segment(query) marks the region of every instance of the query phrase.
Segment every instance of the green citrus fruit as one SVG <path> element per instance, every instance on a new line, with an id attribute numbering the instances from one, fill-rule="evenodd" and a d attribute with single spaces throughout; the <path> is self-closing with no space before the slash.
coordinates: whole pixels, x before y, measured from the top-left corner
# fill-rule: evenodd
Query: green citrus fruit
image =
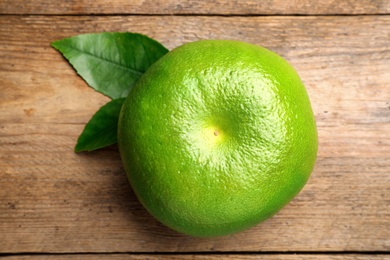
<path id="1" fill-rule="evenodd" d="M 315 162 L 317 150 L 317 135 L 314 117 L 306 90 L 294 69 L 278 55 L 264 48 L 243 42 L 223 40 L 205 40 L 182 45 L 168 53 L 149 68 L 131 91 L 122 108 L 119 123 L 118 141 L 122 160 L 130 182 L 137 196 L 146 209 L 159 221 L 177 231 L 194 236 L 216 236 L 229 234 L 246 229 L 275 214 L 301 190 L 308 179 Z"/>

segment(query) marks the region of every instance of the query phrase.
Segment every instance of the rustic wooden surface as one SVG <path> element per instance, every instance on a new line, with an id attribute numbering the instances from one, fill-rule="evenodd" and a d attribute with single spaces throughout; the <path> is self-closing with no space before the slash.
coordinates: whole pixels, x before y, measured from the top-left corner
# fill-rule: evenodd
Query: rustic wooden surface
<path id="1" fill-rule="evenodd" d="M 363 0 L 359 1 L 227 1 L 180 1 L 174 0 L 160 1 L 98 1 L 1 0 L 0 5 L 0 256 L 16 259 L 66 259 L 70 258 L 89 259 L 218 259 L 389 259 L 390 240 L 390 1 Z M 250 42 L 270 48 L 284 57 L 297 69 L 308 90 L 317 121 L 319 136 L 319 150 L 317 163 L 311 178 L 301 193 L 274 217 L 249 230 L 230 236 L 206 239 L 193 238 L 178 234 L 161 225 L 146 212 L 135 198 L 126 179 L 116 146 L 90 153 L 74 154 L 73 147 L 85 124 L 99 107 L 107 102 L 107 98 L 91 90 L 60 55 L 48 45 L 53 41 L 76 34 L 101 31 L 127 31 L 143 33 L 156 39 L 170 49 L 189 41 L 214 38 L 236 39 Z"/>
<path id="2" fill-rule="evenodd" d="M 367 259 L 380 260 L 385 260 L 390 258 L 385 254 L 333 254 L 329 255 L 321 254 L 322 255 L 314 254 L 241 254 L 221 254 L 223 253 L 215 254 L 193 254 L 189 255 L 177 254 L 133 254 L 120 254 L 91 254 L 51 255 L 28 255 L 8 256 L 6 260 L 36 260 L 40 259 L 67 260 L 77 258 L 77 259 L 94 260 L 108 259 L 121 260 L 127 259 L 138 260 L 218 260 L 222 259 L 235 260 L 256 260 L 260 259 L 269 260 L 293 260 L 297 259 L 304 260 L 363 260 Z"/>
<path id="3" fill-rule="evenodd" d="M 164 0 L 160 1 L 156 0 L 117 0 L 113 1 L 101 0 L 89 1 L 91 0 L 69 0 L 65 1 L 53 0 L 2 0 L 2 7 L 0 13 L 7 14 L 146 14 L 186 14 L 190 15 L 197 14 L 205 14 L 203 15 L 218 14 L 228 15 L 237 14 L 244 15 L 309 14 L 321 15 L 338 14 L 388 14 L 390 11 L 390 1 L 386 0 L 343 0 L 339 1 L 331 0 L 323 0 L 319 1 L 307 0 L 286 1 L 282 0 L 243 0 L 239 1 L 227 0 L 214 0 L 210 1 L 200 0 Z"/>

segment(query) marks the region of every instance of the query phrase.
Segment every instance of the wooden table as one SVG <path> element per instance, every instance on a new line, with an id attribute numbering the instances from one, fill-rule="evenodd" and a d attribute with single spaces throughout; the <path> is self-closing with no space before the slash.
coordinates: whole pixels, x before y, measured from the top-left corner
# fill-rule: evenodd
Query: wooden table
<path id="1" fill-rule="evenodd" d="M 127 0 L 64 1 L 46 0 L 0 0 L 0 255 L 10 259 L 76 259 L 220 259 L 390 259 L 390 140 L 390 0 L 325 0 L 321 1 L 307 0 L 290 1 L 174 0 L 155 1 Z M 52 41 L 83 33 L 102 31 L 126 31 L 143 33 L 158 40 L 169 49 L 190 41 L 219 38 L 241 40 L 264 46 L 282 55 L 297 69 L 308 90 L 317 121 L 319 136 L 318 160 L 311 178 L 301 193 L 274 217 L 249 230 L 234 235 L 207 239 L 193 238 L 178 234 L 160 224 L 147 213 L 136 199 L 128 183 L 115 146 L 91 153 L 74 154 L 73 147 L 85 124 L 97 109 L 109 100 L 90 89 L 61 56 L 49 45 Z"/>

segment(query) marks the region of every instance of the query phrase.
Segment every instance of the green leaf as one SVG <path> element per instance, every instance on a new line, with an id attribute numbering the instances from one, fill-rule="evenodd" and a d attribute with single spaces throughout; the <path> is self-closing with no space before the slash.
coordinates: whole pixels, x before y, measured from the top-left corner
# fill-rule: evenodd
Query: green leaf
<path id="1" fill-rule="evenodd" d="M 125 98 L 121 98 L 112 100 L 105 105 L 100 108 L 86 125 L 82 133 L 79 137 L 75 148 L 75 152 L 90 151 L 98 149 L 117 143 L 117 128 L 119 117 L 120 111 Z"/>
<path id="2" fill-rule="evenodd" d="M 144 35 L 135 33 L 104 32 L 95 34 L 84 34 L 56 41 L 51 44 L 54 48 L 61 52 L 66 59 L 70 62 L 80 76 L 94 89 L 113 99 L 126 97 L 134 84 L 145 71 L 152 64 L 168 52 L 166 48 L 156 41 Z"/>

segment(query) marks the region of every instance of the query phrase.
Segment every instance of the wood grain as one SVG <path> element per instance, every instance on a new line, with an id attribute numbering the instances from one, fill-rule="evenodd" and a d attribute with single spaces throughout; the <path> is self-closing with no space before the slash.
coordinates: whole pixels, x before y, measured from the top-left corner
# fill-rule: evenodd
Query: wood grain
<path id="1" fill-rule="evenodd" d="M 48 259 L 55 259 L 59 260 L 76 259 L 95 260 L 106 259 L 123 260 L 121 259 L 142 260 L 215 260 L 225 259 L 232 260 L 255 260 L 259 259 L 274 260 L 293 260 L 297 259 L 304 260 L 365 260 L 369 259 L 378 260 L 382 260 L 389 259 L 388 255 L 382 254 L 304 254 L 295 254 L 291 255 L 285 254 L 201 254 L 187 255 L 163 254 L 165 255 L 157 254 L 84 254 L 80 255 L 74 254 L 69 255 L 39 255 L 9 256 L 4 258 L 7 260 L 25 260 Z"/>
<path id="2" fill-rule="evenodd" d="M 99 0 L 92 1 L 86 0 L 69 0 L 65 1 L 55 0 L 2 0 L 0 4 L 0 14 L 148 14 L 182 14 L 180 15 L 195 14 L 210 15 L 214 14 L 233 15 L 283 15 L 302 14 L 306 15 L 353 14 L 390 14 L 390 2 L 387 0 L 342 0 L 338 1 L 330 0 L 315 1 L 311 0 L 290 1 L 278 0 L 243 0 L 239 1 L 225 0 L 214 0 L 210 1 L 200 0 L 136 0 L 117 0 L 113 1 Z"/>
<path id="3" fill-rule="evenodd" d="M 295 252 L 390 251 L 390 85 L 390 16 L 256 17 L 161 16 L 18 16 L 0 16 L 0 247 L 0 253 L 42 252 L 52 253 L 113 252 L 253 252 L 271 251 Z M 105 97 L 92 91 L 75 73 L 59 53 L 49 46 L 50 41 L 81 33 L 101 31 L 132 31 L 146 34 L 158 40 L 170 49 L 186 42 L 207 38 L 239 39 L 268 47 L 286 58 L 298 71 L 307 87 L 316 116 L 319 134 L 319 157 L 311 179 L 300 195 L 274 217 L 247 231 L 230 236 L 208 239 L 192 238 L 175 233 L 157 222 L 145 211 L 136 199 L 126 179 L 116 146 L 86 154 L 73 154 L 73 147 L 84 125 L 98 108 L 109 100 Z M 280 255 L 270 259 L 291 259 L 293 255 Z M 336 259 L 351 259 L 348 255 Z M 195 255 L 187 258 L 197 259 Z"/>

